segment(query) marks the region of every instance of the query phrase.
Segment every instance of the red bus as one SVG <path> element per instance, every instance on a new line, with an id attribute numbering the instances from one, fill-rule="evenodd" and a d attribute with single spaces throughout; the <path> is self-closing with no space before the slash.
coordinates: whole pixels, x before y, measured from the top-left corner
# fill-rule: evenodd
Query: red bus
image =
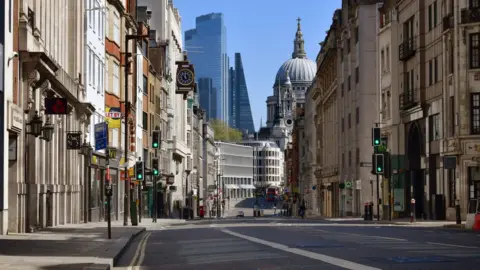
<path id="1" fill-rule="evenodd" d="M 274 201 L 279 193 L 279 188 L 275 187 L 268 187 L 266 191 L 266 195 L 267 201 Z"/>

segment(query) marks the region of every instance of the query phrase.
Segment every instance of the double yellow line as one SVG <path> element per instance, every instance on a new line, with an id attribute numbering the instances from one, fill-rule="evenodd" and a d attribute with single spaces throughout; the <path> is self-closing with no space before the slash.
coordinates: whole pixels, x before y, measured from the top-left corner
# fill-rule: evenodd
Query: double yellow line
<path id="1" fill-rule="evenodd" d="M 140 269 L 140 267 L 143 262 L 145 257 L 145 253 L 148 240 L 151 234 L 151 232 L 146 232 L 142 237 L 138 245 L 134 256 L 127 269 L 130 270 L 135 270 Z"/>

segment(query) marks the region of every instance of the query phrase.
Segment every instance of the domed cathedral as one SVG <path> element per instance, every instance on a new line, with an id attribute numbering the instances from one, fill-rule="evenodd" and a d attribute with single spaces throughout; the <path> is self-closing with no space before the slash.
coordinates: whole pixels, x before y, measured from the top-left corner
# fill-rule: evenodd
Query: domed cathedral
<path id="1" fill-rule="evenodd" d="M 301 19 L 297 18 L 297 28 L 294 43 L 294 49 L 292 54 L 292 58 L 284 62 L 279 69 L 276 75 L 273 87 L 273 95 L 267 98 L 267 118 L 266 127 L 261 127 L 258 136 L 261 139 L 268 139 L 276 142 L 281 149 L 285 149 L 286 145 L 289 141 L 294 122 L 296 109 L 298 107 L 303 108 L 305 101 L 305 93 L 307 89 L 311 84 L 316 74 L 317 68 L 315 62 L 307 58 L 304 46 L 303 34 L 301 30 Z"/>

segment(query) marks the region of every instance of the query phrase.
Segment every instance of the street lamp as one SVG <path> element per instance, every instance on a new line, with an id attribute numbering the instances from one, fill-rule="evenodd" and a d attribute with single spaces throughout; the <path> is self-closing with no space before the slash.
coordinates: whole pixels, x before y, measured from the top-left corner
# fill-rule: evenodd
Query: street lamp
<path id="1" fill-rule="evenodd" d="M 42 135 L 41 139 L 43 139 L 48 142 L 52 139 L 54 131 L 54 127 L 52 123 L 51 125 L 50 118 L 47 118 L 47 120 L 45 124 L 42 129 Z"/>
<path id="2" fill-rule="evenodd" d="M 189 196 L 189 205 L 190 215 L 191 213 L 190 218 L 193 219 L 193 180 L 192 182 L 192 187 Z M 192 172 L 190 172 L 194 175 L 198 178 L 197 172 L 197 168 L 198 167 L 194 166 Z"/>
<path id="3" fill-rule="evenodd" d="M 88 223 L 89 204 L 88 195 L 91 191 L 90 188 L 91 188 L 90 184 L 91 180 L 90 178 L 91 176 L 89 168 L 90 164 L 90 158 L 93 152 L 93 148 L 92 148 L 91 144 L 86 142 L 85 138 L 84 141 L 80 149 L 80 154 L 85 156 L 84 157 L 84 163 L 85 161 L 84 170 L 84 203 L 83 201 L 84 207 L 84 223 Z"/>
<path id="4" fill-rule="evenodd" d="M 188 178 L 191 172 L 191 170 L 187 169 L 185 171 L 186 175 L 185 182 L 185 207 L 187 208 L 188 212 L 187 220 L 190 214 L 189 211 L 190 213 L 189 207 L 186 207 L 190 205 L 188 198 Z M 185 218 L 185 211 L 183 211 L 183 215 Z"/>
<path id="5" fill-rule="evenodd" d="M 30 134 L 36 137 L 40 136 L 42 132 L 42 128 L 43 122 L 42 118 L 39 116 L 38 111 L 35 111 L 35 114 L 31 121 L 29 123 L 25 124 L 30 127 L 30 131 L 25 134 Z"/>

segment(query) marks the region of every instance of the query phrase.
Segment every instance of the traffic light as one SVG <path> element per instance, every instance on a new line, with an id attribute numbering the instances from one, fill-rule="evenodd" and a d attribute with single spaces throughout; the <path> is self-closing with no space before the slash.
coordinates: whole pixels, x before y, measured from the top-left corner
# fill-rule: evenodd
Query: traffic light
<path id="1" fill-rule="evenodd" d="M 384 174 L 385 170 L 384 163 L 384 155 L 382 154 L 375 154 L 375 165 L 374 163 L 375 172 L 376 174 L 380 174 L 380 175 Z"/>
<path id="2" fill-rule="evenodd" d="M 155 130 L 154 132 L 153 130 L 152 137 L 152 147 L 153 149 L 157 149 L 160 148 L 160 139 L 161 135 L 160 137 L 160 132 L 159 130 Z"/>
<path id="3" fill-rule="evenodd" d="M 381 134 L 380 129 L 379 127 L 375 127 L 373 128 L 372 129 L 372 145 L 375 146 L 379 146 L 381 142 Z"/>
<path id="4" fill-rule="evenodd" d="M 157 158 L 153 158 L 152 161 L 152 173 L 154 176 L 158 176 L 159 174 L 159 159 Z"/>
<path id="5" fill-rule="evenodd" d="M 144 176 L 143 178 L 144 172 L 143 167 L 143 163 L 144 162 L 141 161 L 137 162 L 135 167 L 136 177 L 137 180 L 143 180 Z"/>
<path id="6" fill-rule="evenodd" d="M 45 109 L 45 114 L 48 115 L 63 115 L 68 114 L 67 107 L 68 109 L 68 103 L 66 98 L 46 98 L 44 99 Z"/>

